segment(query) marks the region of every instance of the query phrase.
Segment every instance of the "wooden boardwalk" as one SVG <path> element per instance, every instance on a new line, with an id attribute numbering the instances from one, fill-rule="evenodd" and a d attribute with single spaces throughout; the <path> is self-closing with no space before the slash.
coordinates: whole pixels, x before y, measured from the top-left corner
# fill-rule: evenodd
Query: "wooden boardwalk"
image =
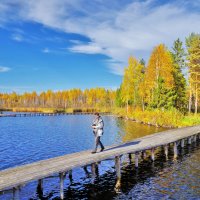
<path id="1" fill-rule="evenodd" d="M 107 147 L 104 151 L 95 154 L 91 154 L 91 150 L 75 153 L 49 159 L 18 167 L 7 169 L 0 172 L 0 191 L 2 191 L 13 188 L 14 199 L 19 199 L 19 188 L 27 183 L 35 180 L 39 180 L 39 184 L 42 184 L 41 180 L 54 174 L 59 174 L 60 178 L 60 183 L 61 199 L 64 199 L 63 186 L 64 180 L 64 176 L 66 172 L 71 172 L 71 170 L 77 167 L 81 167 L 91 165 L 96 162 L 112 158 L 115 159 L 115 164 L 116 168 L 117 176 L 120 180 L 121 175 L 120 172 L 120 156 L 126 154 L 130 156 L 134 153 L 135 165 L 138 168 L 139 153 L 143 152 L 143 154 L 146 150 L 150 150 L 153 162 L 155 158 L 154 154 L 155 148 L 164 146 L 166 158 L 168 155 L 168 150 L 169 144 L 173 143 L 174 153 L 174 157 L 178 156 L 177 146 L 180 145 L 182 148 L 186 142 L 188 144 L 199 141 L 200 137 L 200 125 L 197 126 L 189 127 L 165 131 L 140 138 L 120 145 Z"/>
<path id="2" fill-rule="evenodd" d="M 68 115 L 94 115 L 94 112 L 80 112 L 64 113 L 40 113 L 35 112 L 31 113 L 18 113 L 4 114 L 0 114 L 0 117 L 29 117 L 44 116 L 53 116 Z M 99 113 L 103 115 L 110 114 L 110 113 L 105 112 L 103 113 Z"/>

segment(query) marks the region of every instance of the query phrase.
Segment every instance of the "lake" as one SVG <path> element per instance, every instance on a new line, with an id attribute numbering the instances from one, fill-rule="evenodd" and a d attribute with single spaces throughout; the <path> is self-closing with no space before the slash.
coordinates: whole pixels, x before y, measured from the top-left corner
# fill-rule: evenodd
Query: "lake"
<path id="1" fill-rule="evenodd" d="M 129 163 L 125 156 L 122 160 L 122 175 L 121 186 L 117 191 L 115 188 L 116 182 L 116 178 L 113 160 L 101 161 L 97 170 L 97 176 L 94 180 L 91 176 L 91 170 L 89 165 L 87 169 L 79 168 L 73 170 L 73 180 L 65 179 L 65 195 L 69 199 L 164 199 L 200 199 L 200 145 L 198 143 L 186 147 L 179 152 L 180 156 L 177 160 L 173 160 L 173 155 L 172 148 L 169 152 L 169 159 L 167 162 L 161 149 L 156 152 L 156 159 L 154 163 L 147 159 L 140 163 L 138 171 L 136 170 L 133 163 Z M 0 118 L 0 170 L 45 159 L 85 150 L 92 149 L 94 144 L 94 137 L 90 127 L 93 119 L 91 115 L 67 115 L 63 116 L 47 116 L 27 117 L 5 118 Z M 105 124 L 104 134 L 102 140 L 104 145 L 118 144 L 138 138 L 147 135 L 164 130 L 163 128 L 158 128 L 120 119 L 112 116 L 103 116 Z M 42 195 L 36 191 L 37 183 L 36 181 L 30 183 L 21 189 L 21 199 L 59 199 L 59 178 L 55 175 L 44 180 L 44 191 Z M 4 194 L 0 194 L 0 199 L 5 200 L 12 198 L 12 193 L 8 191 Z"/>

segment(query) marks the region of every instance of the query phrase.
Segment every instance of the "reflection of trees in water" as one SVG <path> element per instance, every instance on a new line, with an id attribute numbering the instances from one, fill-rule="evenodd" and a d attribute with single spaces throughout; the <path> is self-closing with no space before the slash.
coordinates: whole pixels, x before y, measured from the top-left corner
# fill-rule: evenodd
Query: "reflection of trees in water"
<path id="1" fill-rule="evenodd" d="M 145 189 L 154 189 L 148 194 L 153 197 L 157 195 L 165 196 L 166 194 L 168 198 L 171 194 L 172 199 L 191 199 L 187 198 L 187 190 L 189 195 L 198 196 L 200 195 L 199 181 L 198 177 L 199 177 L 200 148 L 200 144 L 195 143 L 197 144 L 189 145 L 182 149 L 179 147 L 178 152 L 179 150 L 179 155 L 177 159 L 173 161 L 173 147 L 170 147 L 169 152 L 169 160 L 166 161 L 166 158 L 162 155 L 164 155 L 164 150 L 162 149 L 158 152 L 156 159 L 154 163 L 147 161 L 140 163 L 138 171 L 138 175 L 137 184 L 145 182 L 147 179 L 152 180 L 151 178 L 154 177 L 153 182 L 155 183 L 149 183 L 151 185 L 148 185 L 148 181 L 143 186 L 148 188 Z M 137 189 L 133 185 L 129 192 L 128 197 L 135 199 L 135 196 L 131 196 Z M 182 188 L 186 188 L 182 191 L 181 193 Z M 193 186 L 195 186 L 195 193 Z M 192 198 L 193 199 L 197 198 Z"/>
<path id="2" fill-rule="evenodd" d="M 165 130 L 167 129 L 165 128 L 160 128 L 153 126 L 146 125 L 129 120 L 126 120 L 118 118 L 116 120 L 116 124 L 120 131 L 118 133 L 121 138 L 121 141 L 124 142 L 130 141 L 135 139 L 138 138 L 151 134 Z"/>
<path id="3" fill-rule="evenodd" d="M 135 168 L 134 163 L 131 164 L 122 162 L 121 175 L 121 181 L 117 180 L 116 175 L 114 168 L 114 162 L 113 160 L 112 165 L 113 170 L 109 170 L 100 175 L 99 171 L 100 165 L 95 167 L 96 178 L 93 177 L 91 168 L 88 165 L 88 168 L 84 170 L 86 174 L 86 177 L 82 178 L 82 183 L 72 181 L 70 185 L 65 189 L 65 195 L 66 199 L 74 200 L 79 199 L 91 199 L 100 200 L 104 199 L 107 200 L 116 198 L 118 199 L 131 198 L 138 194 L 133 194 L 138 185 L 141 184 L 148 189 L 151 182 L 147 181 L 155 177 L 154 181 L 157 186 L 157 192 L 161 195 L 171 195 L 172 193 L 169 189 L 171 186 L 173 181 L 177 178 L 172 176 L 174 172 L 181 175 L 181 178 L 184 178 L 184 168 L 180 173 L 178 170 L 182 165 L 183 160 L 186 163 L 191 161 L 191 157 L 196 153 L 195 159 L 195 163 L 200 163 L 199 150 L 200 144 L 196 144 L 196 149 L 194 145 L 186 146 L 183 150 L 179 149 L 179 156 L 177 161 L 173 161 L 173 149 L 172 145 L 169 149 L 169 160 L 166 161 L 164 154 L 164 151 L 161 147 L 156 153 L 156 158 L 155 162 L 151 162 L 150 158 L 148 157 L 141 162 L 138 169 Z M 197 182 L 198 181 L 199 171 L 193 168 L 186 170 L 193 175 Z M 181 182 L 183 185 L 188 183 Z M 181 188 L 176 187 L 177 190 Z"/>

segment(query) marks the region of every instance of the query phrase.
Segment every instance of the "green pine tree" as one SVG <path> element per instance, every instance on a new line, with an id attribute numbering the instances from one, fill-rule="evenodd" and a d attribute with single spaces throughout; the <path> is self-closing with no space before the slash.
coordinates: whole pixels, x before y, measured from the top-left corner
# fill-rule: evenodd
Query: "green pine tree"
<path id="1" fill-rule="evenodd" d="M 151 108 L 165 109 L 168 110 L 174 107 L 175 107 L 175 92 L 174 90 L 165 88 L 164 83 L 164 79 L 161 77 L 159 77 L 158 82 L 158 87 L 154 90 L 154 94 L 153 95 L 154 99 L 153 100 L 149 106 Z"/>
<path id="2" fill-rule="evenodd" d="M 186 55 L 183 47 L 183 43 L 181 42 L 179 38 L 174 42 L 173 46 L 171 54 L 172 52 L 172 54 L 174 70 L 173 74 L 174 80 L 174 89 L 175 108 L 183 112 L 185 112 L 187 107 L 186 88 L 186 80 L 183 73 L 183 69 L 185 68 L 185 59 L 184 59 Z"/>

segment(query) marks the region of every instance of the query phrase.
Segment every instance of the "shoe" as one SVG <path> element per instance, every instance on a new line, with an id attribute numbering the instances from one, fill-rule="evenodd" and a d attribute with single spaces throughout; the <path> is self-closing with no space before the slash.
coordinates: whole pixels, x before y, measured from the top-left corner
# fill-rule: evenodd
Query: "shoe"
<path id="1" fill-rule="evenodd" d="M 90 152 L 93 154 L 94 154 L 97 152 L 95 151 Z"/>
<path id="2" fill-rule="evenodd" d="M 103 147 L 100 151 L 100 152 L 104 151 L 105 148 Z"/>

